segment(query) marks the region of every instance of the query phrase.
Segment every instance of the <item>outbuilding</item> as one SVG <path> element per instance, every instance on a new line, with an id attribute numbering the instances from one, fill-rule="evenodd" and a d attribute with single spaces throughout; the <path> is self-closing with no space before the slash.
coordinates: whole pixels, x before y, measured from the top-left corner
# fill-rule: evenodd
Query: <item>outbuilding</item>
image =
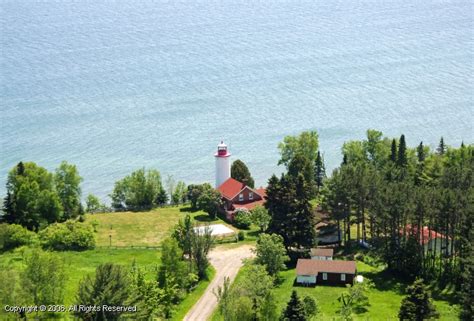
<path id="1" fill-rule="evenodd" d="M 310 252 L 311 258 L 311 259 L 316 260 L 332 260 L 333 258 L 333 249 L 331 248 L 312 248 Z"/>
<path id="2" fill-rule="evenodd" d="M 297 278 L 296 282 L 299 284 L 308 285 L 324 284 L 331 285 L 337 285 L 352 284 L 356 274 L 356 261 L 328 260 L 298 259 L 296 270 Z"/>

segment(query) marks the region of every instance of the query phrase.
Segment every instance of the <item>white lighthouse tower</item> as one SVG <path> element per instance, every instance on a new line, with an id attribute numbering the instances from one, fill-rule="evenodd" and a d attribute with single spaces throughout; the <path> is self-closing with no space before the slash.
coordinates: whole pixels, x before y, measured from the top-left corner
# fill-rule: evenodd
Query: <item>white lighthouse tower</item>
<path id="1" fill-rule="evenodd" d="M 222 141 L 217 147 L 217 151 L 214 156 L 216 160 L 216 183 L 215 187 L 217 188 L 228 179 L 230 178 L 230 158 L 231 154 L 228 152 L 228 148 L 226 144 Z"/>

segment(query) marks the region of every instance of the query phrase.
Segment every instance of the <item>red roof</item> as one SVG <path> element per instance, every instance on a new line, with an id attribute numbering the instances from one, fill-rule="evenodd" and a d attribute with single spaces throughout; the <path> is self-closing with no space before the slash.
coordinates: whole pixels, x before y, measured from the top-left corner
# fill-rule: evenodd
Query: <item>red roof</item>
<path id="1" fill-rule="evenodd" d="M 337 273 L 356 274 L 356 261 L 328 260 L 322 260 L 302 259 L 298 259 L 297 263 L 296 270 L 297 275 L 316 275 L 320 272 L 333 273 Z"/>
<path id="2" fill-rule="evenodd" d="M 426 226 L 425 225 L 422 229 L 422 233 L 420 233 L 420 244 L 424 244 L 423 245 L 427 243 L 431 240 L 438 238 L 444 239 L 447 237 L 446 236 L 433 230 L 431 230 Z M 407 225 L 406 228 L 408 234 L 418 235 L 418 226 L 415 226 Z M 403 230 L 400 232 L 403 233 Z M 431 239 L 430 237 L 431 234 Z"/>
<path id="3" fill-rule="evenodd" d="M 229 178 L 216 189 L 221 193 L 221 195 L 229 200 L 233 198 L 247 186 L 243 183 L 238 181 L 232 178 Z M 266 194 L 266 192 L 265 188 L 252 189 L 248 187 L 249 188 L 256 193 L 261 196 L 262 200 Z M 254 202 L 252 203 L 256 203 L 258 202 Z"/>
<path id="4" fill-rule="evenodd" d="M 237 195 L 245 186 L 246 185 L 232 178 L 229 178 L 217 188 L 223 197 L 227 197 L 225 198 L 231 199 Z"/>
<path id="5" fill-rule="evenodd" d="M 250 211 L 258 205 L 264 206 L 263 205 L 265 202 L 265 200 L 257 200 L 259 201 L 254 201 L 250 203 L 240 204 L 233 204 L 233 206 L 237 211 L 237 209 L 244 208 Z"/>

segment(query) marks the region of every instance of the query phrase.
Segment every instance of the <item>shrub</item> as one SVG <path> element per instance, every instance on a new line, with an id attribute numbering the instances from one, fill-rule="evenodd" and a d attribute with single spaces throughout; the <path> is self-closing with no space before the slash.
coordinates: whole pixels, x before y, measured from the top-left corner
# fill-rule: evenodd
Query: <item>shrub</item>
<path id="1" fill-rule="evenodd" d="M 71 221 L 67 221 L 63 223 L 56 223 L 49 226 L 40 232 L 39 235 L 42 246 L 47 249 L 60 250 L 85 250 L 95 248 L 95 238 L 93 230 L 89 224 Z"/>
<path id="2" fill-rule="evenodd" d="M 238 240 L 239 241 L 243 241 L 245 239 L 245 235 L 243 231 L 239 231 L 237 236 Z"/>
<path id="3" fill-rule="evenodd" d="M 252 222 L 252 217 L 250 212 L 246 210 L 237 210 L 234 217 L 234 223 L 238 228 L 247 229 L 249 228 Z"/>
<path id="4" fill-rule="evenodd" d="M 17 224 L 0 224 L 0 249 L 7 250 L 26 245 L 32 244 L 37 240 L 37 236 L 35 232 L 30 231 L 22 226 Z"/>

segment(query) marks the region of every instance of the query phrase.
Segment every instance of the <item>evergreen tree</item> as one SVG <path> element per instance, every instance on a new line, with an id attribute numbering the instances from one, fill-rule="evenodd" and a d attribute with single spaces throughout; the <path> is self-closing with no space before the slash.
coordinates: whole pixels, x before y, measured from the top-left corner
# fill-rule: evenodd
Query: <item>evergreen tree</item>
<path id="1" fill-rule="evenodd" d="M 326 176 L 325 169 L 324 161 L 321 155 L 320 151 L 318 151 L 317 156 L 315 162 L 315 180 L 318 193 L 319 192 L 323 186 L 323 182 Z"/>
<path id="2" fill-rule="evenodd" d="M 283 237 L 285 246 L 288 249 L 292 249 L 296 250 L 313 246 L 316 238 L 314 221 L 310 203 L 311 195 L 311 190 L 307 188 L 306 181 L 301 174 L 296 178 L 284 174 L 279 181 L 274 175 L 270 180 L 267 189 L 267 201 L 265 205 L 271 216 L 271 220 L 269 228 L 269 232 L 278 234 Z"/>
<path id="3" fill-rule="evenodd" d="M 437 148 L 437 154 L 440 155 L 444 155 L 446 151 L 446 147 L 444 142 L 444 138 L 442 136 L 439 143 L 439 144 Z"/>
<path id="4" fill-rule="evenodd" d="M 110 263 L 106 263 L 98 266 L 96 270 L 95 277 L 87 276 L 80 282 L 78 293 L 76 299 L 77 305 L 81 305 L 100 306 L 104 305 L 113 306 L 125 306 L 130 297 L 130 276 L 124 267 Z M 83 320 L 98 320 L 103 321 L 118 320 L 123 312 L 121 311 L 91 311 L 88 313 L 84 311 L 76 311 L 74 314 Z"/>
<path id="5" fill-rule="evenodd" d="M 434 317 L 438 315 L 431 301 L 430 293 L 429 292 L 424 284 L 422 279 L 417 279 L 412 285 L 407 288 L 407 295 L 402 301 L 399 313 L 399 320 L 407 320 L 422 321 Z"/>
<path id="6" fill-rule="evenodd" d="M 408 162 L 407 159 L 407 149 L 405 140 L 405 136 L 402 134 L 400 138 L 399 144 L 398 151 L 397 165 L 400 167 L 406 167 Z"/>
<path id="7" fill-rule="evenodd" d="M 391 145 L 391 153 L 390 160 L 394 163 L 398 162 L 397 161 L 397 143 L 395 139 L 393 139 Z"/>
<path id="8" fill-rule="evenodd" d="M 425 154 L 423 143 L 424 142 L 420 142 L 420 143 L 417 148 L 417 154 L 418 162 L 422 163 L 423 162 L 424 162 L 426 157 Z"/>
<path id="9" fill-rule="evenodd" d="M 231 177 L 247 185 L 252 188 L 254 188 L 254 180 L 251 175 L 249 170 L 245 163 L 239 159 L 238 159 L 232 163 L 231 170 Z"/>
<path id="10" fill-rule="evenodd" d="M 155 203 L 158 205 L 164 205 L 168 202 L 169 198 L 167 193 L 164 187 L 161 187 L 158 192 L 156 196 Z"/>
<path id="11" fill-rule="evenodd" d="M 299 298 L 295 290 L 293 290 L 291 296 L 291 297 L 285 309 L 282 314 L 281 319 L 281 321 L 305 321 L 308 319 L 306 314 L 305 307 L 303 303 Z"/>

